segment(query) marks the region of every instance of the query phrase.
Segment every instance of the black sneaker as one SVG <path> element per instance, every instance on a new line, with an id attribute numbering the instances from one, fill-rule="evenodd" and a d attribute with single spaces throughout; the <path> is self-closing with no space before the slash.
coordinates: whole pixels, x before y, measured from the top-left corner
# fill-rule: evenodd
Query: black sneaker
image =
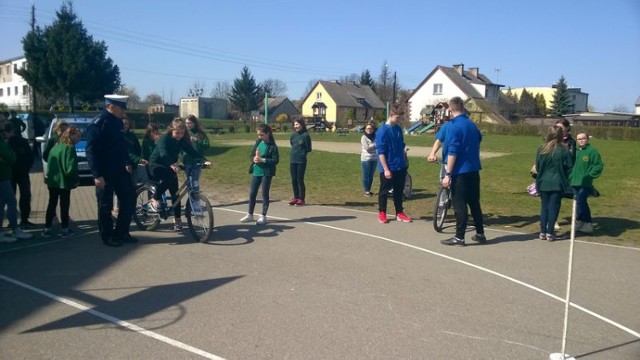
<path id="1" fill-rule="evenodd" d="M 20 224 L 21 227 L 26 229 L 30 229 L 36 227 L 36 224 L 33 223 L 27 220 L 23 221 L 21 221 Z"/>
<path id="2" fill-rule="evenodd" d="M 449 246 L 465 246 L 465 241 L 454 236 L 454 237 L 445 240 L 441 240 L 441 244 Z"/>
<path id="3" fill-rule="evenodd" d="M 486 236 L 483 234 L 477 234 L 472 237 L 472 240 L 481 244 L 486 244 L 487 242 Z"/>
<path id="4" fill-rule="evenodd" d="M 103 242 L 106 246 L 113 247 L 120 247 L 124 244 L 122 242 L 116 239 L 111 238 L 104 240 L 103 238 Z"/>

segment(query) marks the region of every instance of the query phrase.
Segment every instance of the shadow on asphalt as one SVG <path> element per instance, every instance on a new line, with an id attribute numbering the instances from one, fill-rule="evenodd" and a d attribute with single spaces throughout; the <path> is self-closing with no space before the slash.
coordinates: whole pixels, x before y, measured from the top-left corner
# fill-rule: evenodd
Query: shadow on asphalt
<path id="1" fill-rule="evenodd" d="M 267 225 L 243 224 L 239 224 L 219 226 L 215 226 L 211 239 L 204 244 L 210 245 L 227 246 L 246 245 L 252 243 L 255 237 L 263 238 L 274 237 L 287 230 L 293 229 L 293 226 L 278 225 L 279 221 L 268 221 Z"/>
<path id="2" fill-rule="evenodd" d="M 146 288 L 116 300 L 108 300 L 90 294 L 92 293 L 114 291 L 121 292 L 119 288 L 107 289 L 82 289 L 82 291 L 73 291 L 66 295 L 94 305 L 91 310 L 106 314 L 116 314 L 120 320 L 134 320 L 148 330 L 152 330 L 162 328 L 177 322 L 186 315 L 186 310 L 180 304 L 188 300 L 243 277 L 243 276 L 228 277 L 154 286 Z M 109 320 L 82 312 L 28 330 L 22 333 L 30 333 L 72 328 L 105 325 L 112 327 L 118 327 Z M 157 324 L 153 317 L 163 313 L 161 324 Z M 146 317 L 152 317 L 148 321 L 144 321 Z M 173 310 L 176 306 L 178 310 Z"/>

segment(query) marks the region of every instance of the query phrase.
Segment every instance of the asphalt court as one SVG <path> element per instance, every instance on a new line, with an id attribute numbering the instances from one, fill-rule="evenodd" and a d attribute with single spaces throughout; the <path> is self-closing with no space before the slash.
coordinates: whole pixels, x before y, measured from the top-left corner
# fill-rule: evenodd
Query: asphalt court
<path id="1" fill-rule="evenodd" d="M 546 242 L 535 240 L 535 235 L 486 229 L 489 244 L 450 248 L 440 245 L 438 241 L 452 235 L 452 227 L 443 234 L 434 233 L 429 222 L 378 224 L 376 214 L 335 207 L 313 206 L 294 208 L 281 201 L 271 203 L 267 226 L 239 223 L 247 208 L 243 202 L 215 207 L 216 228 L 211 243 L 194 243 L 186 231 L 177 236 L 166 223 L 157 232 L 133 232 L 140 244 L 108 249 L 99 242 L 91 215 L 92 189 L 82 187 L 71 195 L 79 201 L 71 214 L 80 230 L 75 238 L 44 243 L 37 239 L 11 246 L 0 245 L 0 359 L 80 359 L 93 358 L 182 359 L 215 358 L 236 359 L 409 359 L 544 359 L 561 348 L 569 241 Z M 640 281 L 640 250 L 636 249 L 576 242 L 567 346 L 567 353 L 585 359 L 640 359 Z"/>

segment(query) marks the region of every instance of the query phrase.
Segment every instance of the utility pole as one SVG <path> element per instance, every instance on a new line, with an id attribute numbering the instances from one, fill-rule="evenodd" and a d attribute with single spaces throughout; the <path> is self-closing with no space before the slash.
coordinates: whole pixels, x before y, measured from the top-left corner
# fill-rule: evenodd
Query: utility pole
<path id="1" fill-rule="evenodd" d="M 396 71 L 394 71 L 393 84 L 393 91 L 392 102 L 395 106 L 396 100 L 396 79 L 397 81 Z"/>
<path id="2" fill-rule="evenodd" d="M 268 124 L 268 93 L 265 92 L 264 107 L 265 105 L 264 122 L 266 124 Z"/>

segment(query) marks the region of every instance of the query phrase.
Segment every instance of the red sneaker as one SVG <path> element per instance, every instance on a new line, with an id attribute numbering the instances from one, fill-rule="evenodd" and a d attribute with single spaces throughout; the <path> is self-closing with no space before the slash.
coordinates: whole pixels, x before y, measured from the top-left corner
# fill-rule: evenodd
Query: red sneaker
<path id="1" fill-rule="evenodd" d="M 305 206 L 305 202 L 303 200 L 299 199 L 297 201 L 296 199 L 295 206 Z"/>
<path id="2" fill-rule="evenodd" d="M 381 211 L 379 213 L 379 222 L 384 224 L 389 222 L 387 218 L 386 213 L 387 212 Z"/>
<path id="3" fill-rule="evenodd" d="M 396 214 L 396 220 L 399 221 L 404 222 L 408 222 L 406 223 L 412 222 L 412 219 L 409 217 L 404 213 L 402 212 L 400 212 Z"/>
<path id="4" fill-rule="evenodd" d="M 292 198 L 291 198 L 288 204 L 290 205 L 288 206 L 294 206 L 296 204 L 297 200 L 298 199 Z"/>

